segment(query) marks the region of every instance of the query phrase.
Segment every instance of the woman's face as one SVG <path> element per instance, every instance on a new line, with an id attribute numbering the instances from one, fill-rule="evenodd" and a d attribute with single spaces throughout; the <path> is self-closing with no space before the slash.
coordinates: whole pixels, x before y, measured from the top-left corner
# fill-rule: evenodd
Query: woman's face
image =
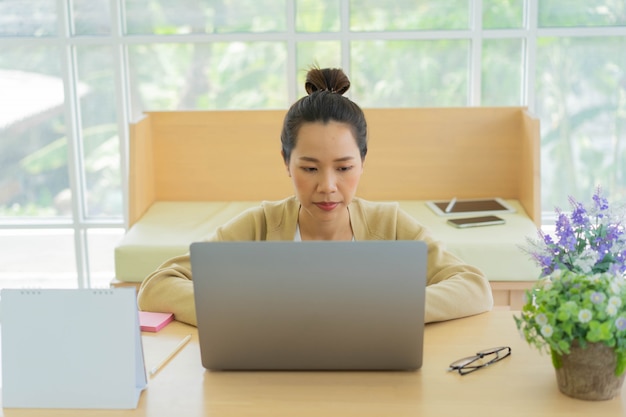
<path id="1" fill-rule="evenodd" d="M 344 218 L 348 206 L 354 197 L 363 169 L 363 165 L 357 143 L 348 124 L 331 121 L 325 124 L 320 122 L 306 123 L 300 127 L 294 149 L 287 167 L 289 175 L 292 179 L 297 197 L 301 205 L 301 216 L 308 216 L 317 221 L 329 221 Z"/>

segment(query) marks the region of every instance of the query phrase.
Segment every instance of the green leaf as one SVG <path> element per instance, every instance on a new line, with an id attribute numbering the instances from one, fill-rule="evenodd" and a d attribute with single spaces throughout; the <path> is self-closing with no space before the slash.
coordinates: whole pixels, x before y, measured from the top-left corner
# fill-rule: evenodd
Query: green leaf
<path id="1" fill-rule="evenodd" d="M 586 337 L 586 341 L 593 342 L 607 341 L 612 338 L 611 329 L 611 324 L 607 322 L 603 323 L 593 320 L 589 324 L 589 330 Z"/>
<path id="2" fill-rule="evenodd" d="M 619 377 L 620 376 L 625 372 L 626 368 L 626 354 L 623 352 L 616 352 L 616 358 L 617 362 L 615 371 L 615 375 Z"/>
<path id="3" fill-rule="evenodd" d="M 563 366 L 562 365 L 561 355 L 558 353 L 553 349 L 551 349 L 551 357 L 554 369 L 559 369 Z"/>

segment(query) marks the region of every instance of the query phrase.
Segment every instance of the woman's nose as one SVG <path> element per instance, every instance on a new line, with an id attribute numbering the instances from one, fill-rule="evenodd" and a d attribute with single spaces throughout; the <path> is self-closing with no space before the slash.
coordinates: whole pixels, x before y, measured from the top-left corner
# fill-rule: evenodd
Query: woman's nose
<path id="1" fill-rule="evenodd" d="M 318 184 L 318 191 L 324 193 L 329 193 L 337 191 L 336 181 L 336 177 L 334 173 L 323 173 L 320 176 L 320 180 Z"/>

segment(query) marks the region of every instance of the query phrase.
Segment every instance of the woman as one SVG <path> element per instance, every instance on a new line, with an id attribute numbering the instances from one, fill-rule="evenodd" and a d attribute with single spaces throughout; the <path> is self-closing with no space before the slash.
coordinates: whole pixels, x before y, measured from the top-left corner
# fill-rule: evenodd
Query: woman
<path id="1" fill-rule="evenodd" d="M 278 240 L 422 240 L 428 244 L 428 258 L 425 321 L 430 322 L 452 319 L 480 313 L 492 309 L 493 301 L 489 283 L 478 269 L 465 264 L 448 252 L 413 218 L 398 208 L 397 203 L 374 203 L 355 197 L 367 152 L 367 128 L 364 115 L 359 106 L 342 95 L 349 89 L 350 82 L 341 69 L 312 69 L 308 72 L 305 87 L 308 95 L 293 104 L 286 115 L 281 136 L 282 154 L 287 173 L 294 185 L 295 195 L 278 202 L 263 202 L 260 207 L 246 211 L 218 229 L 208 240 L 219 241 Z M 188 254 L 168 261 L 144 280 L 139 290 L 138 299 L 140 310 L 173 312 L 177 320 L 196 325 L 190 258 Z"/>

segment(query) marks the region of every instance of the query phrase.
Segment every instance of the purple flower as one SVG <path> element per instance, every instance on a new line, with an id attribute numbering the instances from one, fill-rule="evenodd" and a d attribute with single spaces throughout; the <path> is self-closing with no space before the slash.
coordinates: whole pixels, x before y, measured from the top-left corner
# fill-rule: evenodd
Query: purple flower
<path id="1" fill-rule="evenodd" d="M 531 253 L 532 258 L 535 260 L 536 264 L 540 266 L 544 271 L 551 272 L 552 268 L 553 260 L 551 256 L 549 255 L 544 254 L 540 253 Z"/>
<path id="2" fill-rule="evenodd" d="M 617 329 L 621 331 L 626 330 L 626 318 L 625 318 L 621 316 L 615 320 L 615 325 Z"/>
<path id="3" fill-rule="evenodd" d="M 587 227 L 589 224 L 589 218 L 586 210 L 582 204 L 576 201 L 570 196 L 569 201 L 573 208 L 571 215 L 571 219 L 574 226 L 579 227 Z"/>
<path id="4" fill-rule="evenodd" d="M 539 230 L 539 236 L 541 237 L 545 244 L 549 246 L 554 245 L 554 242 L 551 235 L 544 233 L 542 232 L 544 231 Z"/>
<path id="5" fill-rule="evenodd" d="M 602 303 L 606 299 L 606 295 L 604 293 L 600 292 L 595 292 L 591 294 L 590 299 L 594 304 L 598 304 Z"/>
<path id="6" fill-rule="evenodd" d="M 570 196 L 569 201 L 573 209 L 567 214 L 556 208 L 557 217 L 554 237 L 539 231 L 539 239 L 529 240 L 530 246 L 526 250 L 541 269 L 543 275 L 549 275 L 558 268 L 585 273 L 600 273 L 609 271 L 613 274 L 620 275 L 626 273 L 626 229 L 624 225 L 625 220 L 623 210 L 616 212 L 610 211 L 608 201 L 598 188 L 593 196 L 593 202 L 589 205 L 583 205 Z"/>
<path id="7" fill-rule="evenodd" d="M 555 232 L 558 238 L 559 238 L 558 245 L 565 249 L 570 251 L 575 250 L 577 240 L 573 229 L 569 219 L 564 213 L 559 210 L 557 210 L 558 216 L 556 223 L 556 230 Z"/>
<path id="8" fill-rule="evenodd" d="M 606 198 L 601 195 L 601 190 L 598 188 L 592 197 L 595 204 L 595 207 L 600 213 L 599 217 L 603 217 L 601 213 L 607 210 L 608 210 L 609 206 L 608 201 Z"/>

